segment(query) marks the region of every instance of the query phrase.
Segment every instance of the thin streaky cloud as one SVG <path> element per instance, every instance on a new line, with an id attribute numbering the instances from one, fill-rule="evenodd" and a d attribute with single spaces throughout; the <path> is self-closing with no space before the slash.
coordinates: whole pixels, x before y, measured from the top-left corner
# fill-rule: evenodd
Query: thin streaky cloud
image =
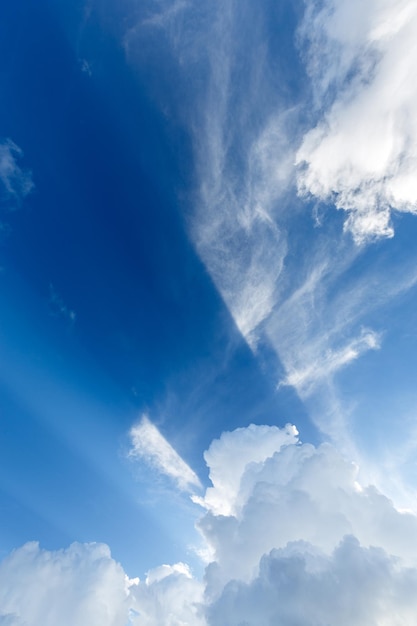
<path id="1" fill-rule="evenodd" d="M 18 161 L 23 155 L 22 151 L 12 140 L 8 139 L 0 144 L 0 180 L 2 184 L 2 193 L 5 200 L 10 204 L 18 205 L 23 198 L 29 194 L 34 187 L 31 171 L 20 168 Z"/>
<path id="2" fill-rule="evenodd" d="M 285 230 L 278 225 L 275 215 L 291 180 L 292 154 L 286 125 L 290 125 L 294 111 L 285 111 L 272 114 L 260 111 L 260 116 L 264 118 L 260 134 L 244 130 L 245 120 L 232 121 L 233 90 L 230 85 L 232 69 L 226 72 L 222 55 L 216 53 L 211 61 L 212 75 L 209 91 L 214 96 L 207 103 L 205 130 L 195 136 L 199 177 L 199 198 L 191 228 L 194 244 L 232 315 L 238 328 L 252 349 L 256 349 L 259 328 L 272 312 L 277 301 L 277 287 L 288 248 Z M 243 173 L 234 170 L 232 154 L 234 150 L 242 151 Z M 251 93 L 263 88 L 258 85 L 247 89 Z M 262 78 L 254 75 L 253 80 L 262 84 Z M 222 94 L 218 103 L 216 99 L 218 93 Z"/>
<path id="3" fill-rule="evenodd" d="M 199 478 L 168 442 L 145 414 L 141 419 L 139 423 L 133 426 L 130 431 L 130 437 L 132 446 L 128 454 L 129 457 L 142 460 L 157 471 L 173 480 L 182 491 L 193 491 L 194 488 L 201 488 L 201 484 Z"/>
<path id="4" fill-rule="evenodd" d="M 159 10 L 156 10 L 154 14 L 142 21 L 142 25 L 159 27 L 163 28 L 167 26 L 181 11 L 185 10 L 188 6 L 188 2 L 185 0 L 177 0 L 174 2 L 170 2 L 168 7 L 166 2 L 159 2 Z"/>
<path id="5" fill-rule="evenodd" d="M 314 386 L 323 381 L 328 379 L 339 370 L 353 362 L 365 352 L 369 350 L 380 349 L 380 335 L 371 330 L 364 330 L 359 336 L 337 350 L 328 350 L 323 354 L 320 362 L 312 362 L 305 368 L 301 370 L 290 371 L 282 384 L 296 387 L 301 395 L 308 394 Z"/>

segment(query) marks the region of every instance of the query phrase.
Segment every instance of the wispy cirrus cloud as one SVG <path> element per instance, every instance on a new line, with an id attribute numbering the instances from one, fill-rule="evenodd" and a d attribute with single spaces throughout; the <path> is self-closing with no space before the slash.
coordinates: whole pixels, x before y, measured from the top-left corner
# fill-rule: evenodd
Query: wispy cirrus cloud
<path id="1" fill-rule="evenodd" d="M 0 144 L 0 180 L 2 184 L 2 191 L 3 201 L 7 202 L 7 206 L 13 207 L 20 204 L 24 197 L 27 196 L 34 187 L 31 171 L 23 169 L 19 166 L 18 161 L 23 155 L 22 151 L 12 140 L 8 139 Z"/>
<path id="2" fill-rule="evenodd" d="M 154 2 L 146 18 L 130 32 L 129 51 L 143 30 L 163 39 L 188 95 L 176 110 L 192 141 L 195 167 L 195 187 L 187 216 L 191 239 L 241 333 L 257 357 L 265 345 L 277 354 L 277 385 L 291 384 L 308 406 L 314 421 L 326 435 L 348 437 L 347 410 L 337 398 L 337 377 L 366 354 L 383 347 L 386 328 L 372 316 L 416 283 L 411 267 L 396 272 L 391 266 L 369 268 L 361 261 L 366 242 L 392 235 L 391 208 L 414 212 L 412 202 L 394 201 L 394 187 L 412 190 L 412 178 L 403 177 L 414 168 L 414 121 L 408 126 L 415 93 L 411 73 L 415 7 L 410 1 L 374 3 L 308 0 L 302 4 L 292 3 L 285 16 L 249 2 L 196 6 L 192 3 Z M 344 227 L 333 207 L 347 209 Z M 290 78 L 297 75 L 301 81 L 295 88 Z M 319 410 L 311 409 L 320 395 Z M 394 84 L 397 92 L 390 96 Z"/>
<path id="3" fill-rule="evenodd" d="M 276 220 L 279 205 L 291 183 L 293 154 L 289 129 L 293 127 L 296 110 L 282 105 L 272 108 L 270 98 L 281 99 L 268 76 L 265 24 L 249 3 L 241 3 L 238 13 L 233 2 L 228 2 L 220 12 L 216 11 L 207 20 L 209 46 L 199 51 L 208 67 L 207 82 L 200 112 L 193 122 L 192 131 L 195 148 L 197 177 L 195 210 L 191 222 L 191 235 L 197 250 L 233 317 L 237 326 L 252 348 L 256 347 L 259 328 L 272 311 L 277 300 L 277 285 L 288 249 L 285 231 Z M 255 56 L 251 59 L 245 52 L 248 42 Z M 246 59 L 245 74 L 241 73 L 242 56 Z M 238 33 L 240 26 L 244 28 L 245 42 Z"/>
<path id="4" fill-rule="evenodd" d="M 125 44 L 130 61 L 135 62 L 134 41 L 142 36 L 161 37 L 172 53 L 171 61 L 176 61 L 181 81 L 187 84 L 187 101 L 178 114 L 186 126 L 192 143 L 195 168 L 195 187 L 189 198 L 194 210 L 188 213 L 189 232 L 194 245 L 241 332 L 253 349 L 259 336 L 258 329 L 273 309 L 277 296 L 277 282 L 282 271 L 287 248 L 285 231 L 275 218 L 280 209 L 279 202 L 286 194 L 292 182 L 295 147 L 291 139 L 298 111 L 279 88 L 279 76 L 272 76 L 268 61 L 269 50 L 268 33 L 269 25 L 265 15 L 247 1 L 241 2 L 238 9 L 233 1 L 229 0 L 221 6 L 180 2 L 152 2 L 145 18 L 126 34 Z"/>
<path id="5" fill-rule="evenodd" d="M 128 454 L 129 457 L 141 460 L 153 467 L 157 472 L 168 477 L 175 482 L 180 489 L 186 491 L 192 491 L 196 488 L 201 488 L 201 484 L 199 478 L 168 442 L 145 414 L 138 424 L 134 425 L 130 431 L 130 438 L 132 446 Z"/>
<path id="6" fill-rule="evenodd" d="M 283 382 L 286 385 L 291 385 L 295 387 L 303 394 L 309 392 L 313 386 L 328 378 L 342 368 L 356 360 L 360 355 L 369 350 L 374 350 L 380 348 L 380 336 L 374 331 L 363 329 L 360 335 L 338 349 L 329 349 L 325 351 L 321 359 L 318 363 L 314 361 L 310 363 L 302 369 L 289 369 L 289 373 Z"/>

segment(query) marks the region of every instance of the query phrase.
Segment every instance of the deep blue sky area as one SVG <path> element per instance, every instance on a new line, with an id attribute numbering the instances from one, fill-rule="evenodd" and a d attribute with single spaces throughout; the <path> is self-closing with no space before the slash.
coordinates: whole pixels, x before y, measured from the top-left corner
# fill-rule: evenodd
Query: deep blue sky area
<path id="1" fill-rule="evenodd" d="M 2 140 L 11 139 L 22 151 L 18 166 L 32 171 L 34 189 L 17 208 L 8 197 L 1 211 L 6 229 L 0 244 L 1 276 L 0 312 L 2 351 L 0 398 L 1 422 L 0 465 L 1 553 L 34 538 L 50 549 L 75 540 L 106 541 L 127 568 L 141 557 L 143 568 L 159 563 L 159 553 L 172 560 L 180 558 L 185 545 L 177 545 L 164 527 L 165 508 L 160 506 L 157 513 L 143 503 L 144 491 L 124 457 L 128 429 L 146 411 L 173 445 L 205 480 L 202 452 L 221 431 L 254 422 L 282 425 L 289 421 L 305 424 L 306 433 L 313 434 L 301 403 L 290 387 L 277 393 L 275 377 L 253 357 L 188 238 L 181 201 L 193 177 L 190 139 L 184 129 L 174 127 L 152 100 L 138 73 L 128 67 L 121 44 L 115 35 L 124 11 L 105 4 L 84 23 L 82 3 L 38 2 L 3 3 L 0 12 L 1 69 L 0 132 Z M 149 539 L 159 524 L 161 537 L 157 545 Z M 177 507 L 178 524 L 183 514 L 174 501 L 168 507 Z M 274 372 L 280 367 L 274 354 Z"/>

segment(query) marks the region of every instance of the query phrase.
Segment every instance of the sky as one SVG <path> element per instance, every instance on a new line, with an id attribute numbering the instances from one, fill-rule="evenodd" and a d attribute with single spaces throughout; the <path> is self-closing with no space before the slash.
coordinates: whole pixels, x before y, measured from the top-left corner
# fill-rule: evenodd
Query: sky
<path id="1" fill-rule="evenodd" d="M 207 3 L 182 0 L 18 0 L 0 7 L 0 626 L 271 626 L 386 626 L 414 626 L 417 618 L 417 215 L 417 87 L 414 75 L 417 58 L 417 3 L 413 0 L 229 0 Z"/>

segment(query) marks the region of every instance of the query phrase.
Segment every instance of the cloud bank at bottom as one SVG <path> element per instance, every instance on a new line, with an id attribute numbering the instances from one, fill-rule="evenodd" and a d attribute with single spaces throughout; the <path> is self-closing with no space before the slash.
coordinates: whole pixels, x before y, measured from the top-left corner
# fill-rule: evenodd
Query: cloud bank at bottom
<path id="1" fill-rule="evenodd" d="M 326 444 L 316 447 L 298 442 L 296 429 L 253 425 L 225 433 L 212 443 L 205 455 L 212 483 L 202 498 L 194 498 L 206 509 L 198 523 L 209 557 L 204 577 L 201 581 L 194 577 L 186 564 L 162 565 L 148 573 L 144 580 L 128 579 L 121 565 L 113 560 L 108 547 L 101 544 L 73 544 L 67 549 L 54 552 L 43 550 L 35 543 L 29 543 L 8 555 L 0 565 L 0 626 L 162 626 L 268 626 L 272 624 L 305 626 L 386 626 L 415 626 L 417 616 L 417 516 L 397 510 L 389 499 L 373 487 L 361 487 L 357 480 L 357 467 L 343 458 L 332 446 Z"/>

